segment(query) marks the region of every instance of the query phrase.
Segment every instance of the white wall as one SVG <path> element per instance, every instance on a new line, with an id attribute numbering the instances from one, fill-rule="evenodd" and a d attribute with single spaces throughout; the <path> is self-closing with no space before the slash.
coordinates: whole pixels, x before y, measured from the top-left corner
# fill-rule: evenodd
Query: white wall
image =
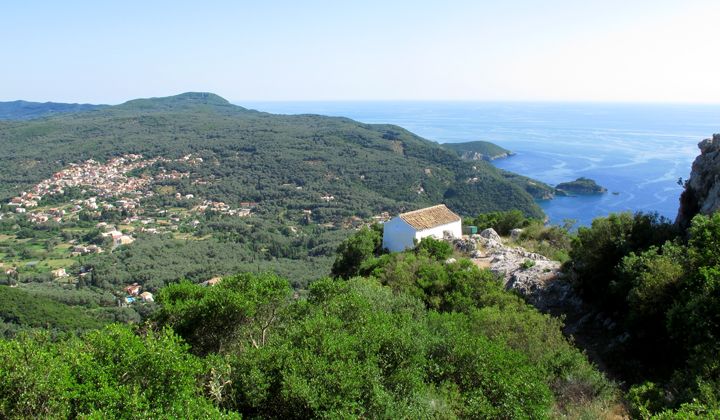
<path id="1" fill-rule="evenodd" d="M 419 231 L 415 234 L 415 238 L 418 242 L 423 238 L 431 236 L 436 239 L 444 239 L 444 232 L 447 231 L 451 233 L 453 237 L 458 238 L 462 237 L 462 232 L 461 221 L 457 221 L 442 225 L 429 229 Z"/>
<path id="2" fill-rule="evenodd" d="M 398 216 L 384 224 L 383 233 L 383 248 L 387 249 L 391 252 L 397 252 L 414 248 L 416 240 L 418 242 L 423 238 L 431 236 L 437 239 L 443 239 L 445 230 L 449 232 L 456 238 L 460 238 L 462 235 L 461 221 L 457 221 L 421 231 L 417 231 Z"/>
<path id="3" fill-rule="evenodd" d="M 413 248 L 416 230 L 399 217 L 396 217 L 383 224 L 383 248 L 387 249 L 391 252 L 397 252 Z"/>

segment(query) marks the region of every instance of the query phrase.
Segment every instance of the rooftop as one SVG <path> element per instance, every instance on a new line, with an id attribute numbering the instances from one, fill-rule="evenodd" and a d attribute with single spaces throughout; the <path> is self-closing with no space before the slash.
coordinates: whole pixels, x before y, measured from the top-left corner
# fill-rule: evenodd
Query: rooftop
<path id="1" fill-rule="evenodd" d="M 400 214 L 399 217 L 414 228 L 418 230 L 423 230 L 462 220 L 459 216 L 446 207 L 444 204 L 434 206 L 425 208 L 405 213 Z"/>

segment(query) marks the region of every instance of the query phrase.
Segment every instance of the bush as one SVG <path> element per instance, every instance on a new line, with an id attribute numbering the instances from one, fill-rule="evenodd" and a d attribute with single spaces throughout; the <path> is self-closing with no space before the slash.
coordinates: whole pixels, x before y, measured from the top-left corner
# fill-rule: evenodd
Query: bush
<path id="1" fill-rule="evenodd" d="M 522 211 L 518 210 L 509 210 L 511 211 L 493 212 L 481 214 L 471 221 L 471 224 L 477 226 L 479 231 L 490 228 L 494 229 L 499 234 L 504 236 L 508 235 L 512 229 L 526 227 L 533 220 L 527 217 Z"/>
<path id="2" fill-rule="evenodd" d="M 376 224 L 371 228 L 364 227 L 339 245 L 336 254 L 336 258 L 333 264 L 331 273 L 333 277 L 349 278 L 358 274 L 361 263 L 371 257 L 380 255 L 382 252 L 382 227 Z"/>
<path id="3" fill-rule="evenodd" d="M 88 333 L 81 338 L 71 337 L 58 341 L 52 341 L 47 333 L 24 334 L 12 341 L 0 341 L 0 414 L 3 418 L 64 417 L 122 418 L 128 416 L 149 418 L 170 417 L 224 417 L 203 395 L 203 389 L 199 381 L 205 368 L 201 360 L 189 354 L 186 347 L 179 338 L 167 330 L 156 333 L 149 332 L 141 336 L 128 327 L 116 325 Z"/>
<path id="4" fill-rule="evenodd" d="M 577 289 L 585 299 L 612 310 L 625 307 L 625 295 L 622 290 L 610 286 L 616 279 L 616 269 L 624 256 L 632 252 L 642 252 L 652 246 L 660 246 L 677 235 L 675 229 L 669 220 L 660 217 L 656 214 L 631 213 L 620 213 L 593 220 L 591 227 L 582 227 L 578 229 L 577 235 L 573 240 L 570 253 L 571 261 L 570 266 L 575 275 Z"/>
<path id="5" fill-rule="evenodd" d="M 158 301 L 163 306 L 154 316 L 160 325 L 171 327 L 190 344 L 194 353 L 199 354 L 215 353 L 234 346 L 244 347 L 261 345 L 266 341 L 277 318 L 277 313 L 288 303 L 290 288 L 288 281 L 273 274 L 267 273 L 258 275 L 246 273 L 224 278 L 214 286 L 205 287 L 185 281 L 162 289 L 159 294 Z"/>
<path id="6" fill-rule="evenodd" d="M 453 247 L 447 242 L 443 240 L 438 240 L 431 237 L 427 237 L 422 239 L 415 249 L 418 254 L 426 254 L 439 261 L 446 261 L 453 253 Z"/>

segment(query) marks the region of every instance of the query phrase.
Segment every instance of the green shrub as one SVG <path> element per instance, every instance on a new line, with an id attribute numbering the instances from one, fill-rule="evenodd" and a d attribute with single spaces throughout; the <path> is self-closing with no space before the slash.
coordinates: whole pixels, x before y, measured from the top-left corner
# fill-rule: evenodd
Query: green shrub
<path id="1" fill-rule="evenodd" d="M 527 259 L 523 261 L 523 263 L 519 266 L 523 269 L 528 269 L 534 267 L 536 264 L 535 260 Z"/>
<path id="2" fill-rule="evenodd" d="M 490 228 L 494 229 L 499 234 L 504 236 L 509 234 L 512 229 L 526 227 L 533 220 L 527 217 L 521 210 L 510 210 L 508 211 L 503 211 L 486 213 L 478 215 L 470 224 L 477 226 L 479 231 Z"/>

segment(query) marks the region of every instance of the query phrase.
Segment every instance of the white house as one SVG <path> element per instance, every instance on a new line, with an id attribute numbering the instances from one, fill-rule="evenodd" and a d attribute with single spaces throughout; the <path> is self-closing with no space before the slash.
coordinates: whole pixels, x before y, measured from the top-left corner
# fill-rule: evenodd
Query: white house
<path id="1" fill-rule="evenodd" d="M 437 239 L 442 239 L 447 236 L 458 238 L 462 236 L 461 218 L 443 204 L 400 214 L 384 224 L 383 233 L 383 247 L 392 252 L 396 252 L 412 248 L 423 238 L 431 236 Z"/>

